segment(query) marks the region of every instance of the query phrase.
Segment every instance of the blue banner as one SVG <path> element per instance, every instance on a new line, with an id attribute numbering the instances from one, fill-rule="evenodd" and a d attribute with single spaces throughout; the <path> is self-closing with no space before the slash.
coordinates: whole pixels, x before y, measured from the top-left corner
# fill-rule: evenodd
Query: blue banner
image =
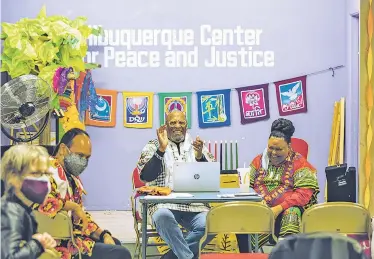
<path id="1" fill-rule="evenodd" d="M 231 126 L 230 105 L 231 107 L 230 100 L 231 89 L 225 89 L 227 90 L 222 90 L 204 91 L 196 92 L 197 96 L 198 110 L 198 120 L 200 128 L 205 128 L 229 126 Z"/>

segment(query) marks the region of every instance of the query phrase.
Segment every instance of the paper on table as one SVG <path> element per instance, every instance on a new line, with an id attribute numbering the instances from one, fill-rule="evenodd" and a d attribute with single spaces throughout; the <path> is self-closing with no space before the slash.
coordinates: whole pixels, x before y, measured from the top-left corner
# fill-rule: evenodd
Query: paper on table
<path id="1" fill-rule="evenodd" d="M 227 194 L 218 194 L 217 197 L 222 198 L 228 198 L 243 197 L 256 196 L 260 196 L 257 193 L 253 192 L 246 192 L 248 193 L 243 193 Z"/>
<path id="2" fill-rule="evenodd" d="M 195 196 L 189 193 L 172 193 L 168 195 L 168 197 L 175 198 L 185 198 L 191 197 Z"/>
<path id="3" fill-rule="evenodd" d="M 155 199 L 164 199 L 181 198 L 188 198 L 193 197 L 193 195 L 188 193 L 172 193 L 166 196 L 148 196 L 148 198 Z"/>

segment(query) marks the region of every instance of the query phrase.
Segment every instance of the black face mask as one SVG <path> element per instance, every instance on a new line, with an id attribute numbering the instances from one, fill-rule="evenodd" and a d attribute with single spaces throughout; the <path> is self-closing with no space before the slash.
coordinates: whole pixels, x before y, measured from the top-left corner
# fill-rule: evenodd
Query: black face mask
<path id="1" fill-rule="evenodd" d="M 77 177 L 78 176 L 84 171 L 88 164 L 88 162 L 87 158 L 86 158 L 74 153 L 71 153 L 64 157 L 64 165 L 66 172 Z"/>

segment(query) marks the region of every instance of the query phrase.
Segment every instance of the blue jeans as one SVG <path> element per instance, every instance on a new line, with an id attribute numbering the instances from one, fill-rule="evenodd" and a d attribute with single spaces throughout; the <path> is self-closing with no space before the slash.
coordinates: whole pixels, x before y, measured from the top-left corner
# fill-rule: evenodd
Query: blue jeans
<path id="1" fill-rule="evenodd" d="M 171 210 L 164 208 L 160 208 L 153 214 L 152 219 L 157 231 L 160 236 L 168 245 L 178 258 L 191 259 L 198 255 L 199 249 L 199 242 L 205 233 L 206 219 L 207 212 L 203 212 L 199 213 Z M 182 231 L 178 225 L 179 224 L 184 227 L 188 232 L 187 236 L 184 238 Z M 203 247 L 212 240 L 212 236 L 204 242 Z"/>

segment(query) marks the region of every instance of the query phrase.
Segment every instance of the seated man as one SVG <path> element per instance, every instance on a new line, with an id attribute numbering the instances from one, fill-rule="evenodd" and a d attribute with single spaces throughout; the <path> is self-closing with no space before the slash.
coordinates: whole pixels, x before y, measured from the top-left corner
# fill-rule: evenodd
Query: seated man
<path id="1" fill-rule="evenodd" d="M 72 211 L 73 229 L 75 236 L 75 242 L 82 254 L 83 259 L 89 258 L 96 259 L 104 258 L 109 259 L 131 259 L 131 254 L 125 247 L 121 246 L 120 241 L 112 237 L 109 231 L 102 229 L 94 222 L 89 213 L 85 212 L 83 206 L 82 197 L 85 192 L 79 176 L 86 168 L 91 154 L 91 143 L 89 135 L 85 131 L 74 128 L 65 133 L 57 147 L 52 158 L 50 171 L 54 174 L 51 178 L 51 191 L 43 204 L 35 204 L 33 208 L 53 218 L 60 210 Z M 70 259 L 77 255 L 77 251 L 70 241 L 58 240 L 56 249 L 61 253 L 61 258 Z"/>
<path id="2" fill-rule="evenodd" d="M 157 139 L 149 141 L 142 151 L 137 166 L 139 170 L 141 180 L 147 182 L 147 186 L 170 187 L 173 172 L 172 169 L 174 161 L 180 161 L 191 162 L 195 161 L 206 162 L 214 161 L 214 156 L 208 152 L 202 141 L 197 137 L 194 142 L 187 132 L 187 121 L 184 113 L 180 111 L 172 111 L 167 117 L 166 124 L 157 130 Z M 198 258 L 199 243 L 205 232 L 206 216 L 209 209 L 209 204 L 149 204 L 149 212 L 157 231 L 161 237 L 169 246 L 172 249 L 161 258 L 181 258 L 185 259 Z M 181 230 L 177 224 L 181 225 L 189 231 L 188 235 L 184 238 Z"/>

